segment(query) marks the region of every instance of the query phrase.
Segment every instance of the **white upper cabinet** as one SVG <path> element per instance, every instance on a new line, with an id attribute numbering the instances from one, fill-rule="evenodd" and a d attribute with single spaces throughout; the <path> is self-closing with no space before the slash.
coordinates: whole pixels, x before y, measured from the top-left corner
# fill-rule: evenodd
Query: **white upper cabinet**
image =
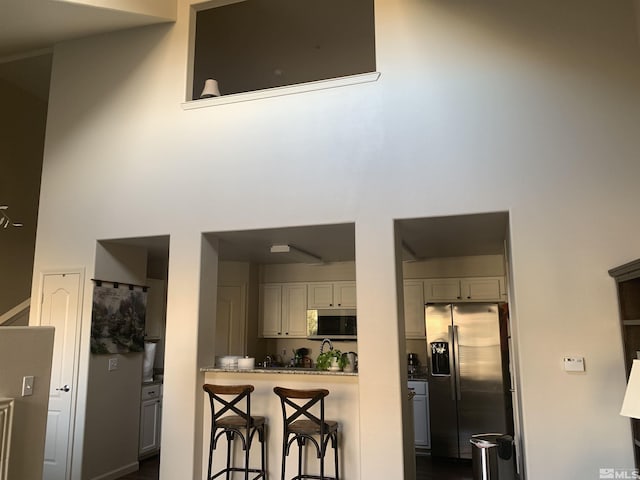
<path id="1" fill-rule="evenodd" d="M 283 328 L 285 336 L 299 338 L 303 338 L 307 336 L 307 284 L 285 284 L 283 287 L 283 295 L 282 308 Z"/>
<path id="2" fill-rule="evenodd" d="M 426 279 L 424 282 L 424 297 L 426 302 L 433 301 L 431 302 L 444 301 L 452 301 L 461 299 L 460 283 L 460 279 Z"/>
<path id="3" fill-rule="evenodd" d="M 260 308 L 262 331 L 264 337 L 277 337 L 282 335 L 282 284 L 264 284 L 260 286 Z"/>
<path id="4" fill-rule="evenodd" d="M 327 283 L 313 283 L 308 285 L 308 308 L 311 309 L 333 307 L 333 283 L 329 282 Z"/>
<path id="5" fill-rule="evenodd" d="M 453 301 L 466 302 L 489 301 L 506 301 L 507 298 L 504 281 L 504 277 L 476 277 L 474 278 L 427 279 L 424 280 L 424 296 L 425 302 L 436 302 Z"/>
<path id="6" fill-rule="evenodd" d="M 307 283 L 284 283 L 282 284 L 262 284 L 260 288 L 260 308 L 262 331 L 263 338 L 303 338 L 307 337 L 306 324 L 307 296 Z"/>
<path id="7" fill-rule="evenodd" d="M 461 292 L 463 300 L 472 301 L 506 301 L 506 292 L 504 288 L 504 281 L 503 277 L 486 277 L 484 278 L 475 278 L 461 279 Z"/>
<path id="8" fill-rule="evenodd" d="M 422 280 L 407 280 L 403 281 L 404 299 L 405 332 L 406 338 L 425 338 L 425 305 Z"/>
<path id="9" fill-rule="evenodd" d="M 356 308 L 356 282 L 334 282 L 334 298 L 335 306 L 339 307 L 343 307 Z"/>
<path id="10" fill-rule="evenodd" d="M 356 308 L 356 282 L 343 281 L 341 282 L 316 282 L 308 284 L 308 309 L 329 308 Z"/>

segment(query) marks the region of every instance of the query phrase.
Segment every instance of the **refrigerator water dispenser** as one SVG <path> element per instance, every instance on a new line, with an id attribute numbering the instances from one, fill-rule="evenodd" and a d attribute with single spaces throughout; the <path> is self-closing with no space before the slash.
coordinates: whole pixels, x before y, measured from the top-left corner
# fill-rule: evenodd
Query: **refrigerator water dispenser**
<path id="1" fill-rule="evenodd" d="M 431 371 L 433 376 L 443 376 L 450 375 L 449 348 L 449 343 L 445 341 L 436 341 L 431 343 Z"/>

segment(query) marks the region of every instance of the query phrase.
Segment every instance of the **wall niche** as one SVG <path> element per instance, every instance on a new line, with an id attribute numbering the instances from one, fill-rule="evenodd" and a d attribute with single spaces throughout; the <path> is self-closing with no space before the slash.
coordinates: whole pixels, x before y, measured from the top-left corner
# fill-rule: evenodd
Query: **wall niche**
<path id="1" fill-rule="evenodd" d="M 199 5 L 195 11 L 192 100 L 200 99 L 206 79 L 211 78 L 217 80 L 221 96 L 374 72 L 376 68 L 375 55 L 374 10 L 373 0 L 247 0 L 230 3 L 223 0 Z"/>

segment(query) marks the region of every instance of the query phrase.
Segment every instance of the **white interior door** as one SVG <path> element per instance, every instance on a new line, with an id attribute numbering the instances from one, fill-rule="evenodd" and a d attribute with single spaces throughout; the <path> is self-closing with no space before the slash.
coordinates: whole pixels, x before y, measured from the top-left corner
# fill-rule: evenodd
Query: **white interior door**
<path id="1" fill-rule="evenodd" d="M 219 286 L 218 291 L 216 321 L 216 326 L 215 351 L 216 355 L 243 355 L 245 352 L 245 314 L 244 301 L 245 297 L 244 290 L 244 286 Z"/>
<path id="2" fill-rule="evenodd" d="M 72 436 L 73 434 L 77 376 L 77 355 L 79 344 L 80 322 L 81 286 L 82 276 L 79 272 L 53 273 L 42 274 L 42 302 L 40 310 L 39 324 L 55 327 L 51 382 L 46 435 L 43 479 L 48 480 L 66 480 L 70 478 L 71 472 Z"/>

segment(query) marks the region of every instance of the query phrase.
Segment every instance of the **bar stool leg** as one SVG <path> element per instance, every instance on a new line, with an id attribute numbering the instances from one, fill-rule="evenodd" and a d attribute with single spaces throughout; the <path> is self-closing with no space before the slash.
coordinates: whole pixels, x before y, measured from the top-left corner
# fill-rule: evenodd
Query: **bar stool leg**
<path id="1" fill-rule="evenodd" d="M 226 464 L 227 468 L 226 475 L 226 480 L 230 480 L 230 469 L 229 471 L 231 464 L 231 452 L 232 446 L 231 442 L 233 437 L 232 433 L 227 431 L 226 433 L 227 441 L 227 457 Z"/>
<path id="2" fill-rule="evenodd" d="M 265 434 L 264 429 L 259 432 L 259 440 L 261 444 L 261 467 L 263 476 L 263 480 L 267 479 L 266 478 L 266 449 Z"/>
<path id="3" fill-rule="evenodd" d="M 298 442 L 298 477 L 301 477 L 302 473 L 302 448 L 305 444 L 304 438 L 302 437 L 298 437 L 297 444 Z"/>
<path id="4" fill-rule="evenodd" d="M 245 470 L 245 477 L 244 475 L 245 480 L 249 480 L 249 457 L 250 449 L 249 445 L 250 439 L 249 434 L 247 431 L 245 443 L 244 448 L 245 446 L 245 460 L 244 464 Z"/>
<path id="5" fill-rule="evenodd" d="M 324 441 L 324 439 L 321 434 L 320 439 L 320 453 L 319 451 L 320 459 L 320 474 L 321 480 L 325 478 L 324 472 L 325 474 L 325 461 L 326 445 Z"/>
<path id="6" fill-rule="evenodd" d="M 207 480 L 211 479 L 212 468 L 213 450 L 213 444 L 214 436 L 212 431 L 210 442 L 209 462 L 207 476 Z"/>
<path id="7" fill-rule="evenodd" d="M 285 476 L 286 458 L 287 438 L 286 434 L 283 438 L 282 458 L 281 469 L 281 480 L 285 480 Z"/>
<path id="8" fill-rule="evenodd" d="M 338 435 L 337 431 L 336 431 L 333 438 L 332 439 L 332 445 L 334 450 L 335 466 L 335 480 L 339 480 L 339 474 L 338 453 Z"/>

